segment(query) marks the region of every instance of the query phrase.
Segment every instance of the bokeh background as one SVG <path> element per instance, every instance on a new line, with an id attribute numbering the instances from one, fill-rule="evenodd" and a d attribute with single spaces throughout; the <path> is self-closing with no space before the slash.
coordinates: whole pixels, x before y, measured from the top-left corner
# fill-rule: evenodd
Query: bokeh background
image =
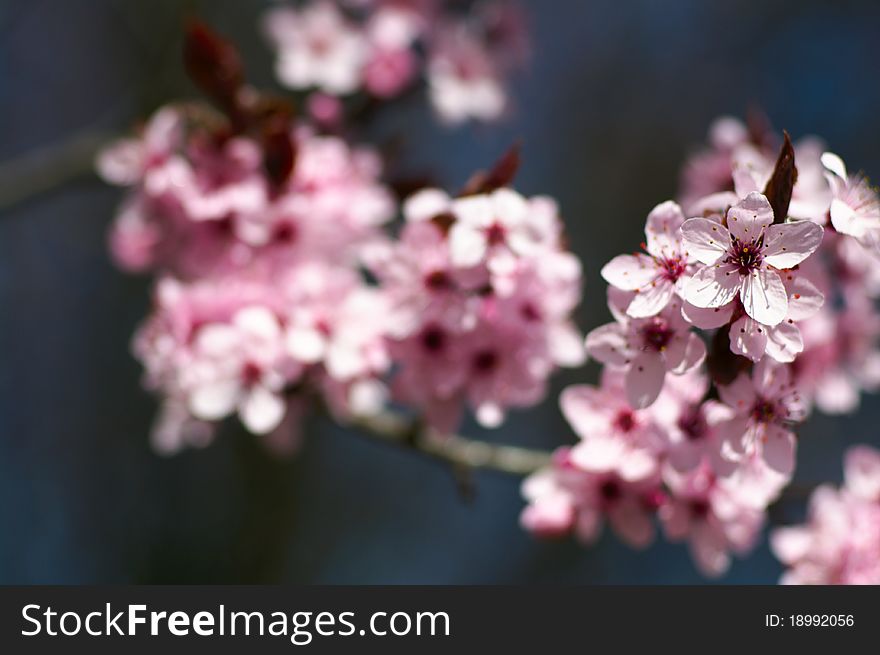
<path id="1" fill-rule="evenodd" d="M 519 481 L 493 472 L 478 475 L 474 502 L 462 502 L 449 471 L 431 461 L 375 443 L 325 422 L 310 424 L 305 447 L 295 460 L 275 460 L 232 425 L 208 449 L 165 459 L 151 452 L 147 437 L 155 402 L 139 388 L 139 366 L 128 353 L 130 335 L 147 310 L 149 281 L 115 271 L 105 252 L 105 232 L 121 194 L 88 174 L 15 203 L 15 197 L 43 186 L 45 150 L 78 138 L 86 151 L 95 137 L 122 132 L 165 100 L 194 94 L 178 65 L 182 17 L 193 9 L 241 46 L 253 82 L 272 87 L 270 55 L 256 24 L 265 3 L 224 0 L 205 2 L 82 0 L 1 0 L 0 5 L 0 163 L 0 203 L 0 583 L 205 582 L 390 583 L 701 583 L 684 546 L 659 542 L 643 554 L 628 550 L 608 534 L 591 550 L 569 543 L 537 543 L 518 528 Z M 606 260 L 639 244 L 644 217 L 654 204 L 675 194 L 679 166 L 718 114 L 744 115 L 750 106 L 761 106 L 776 126 L 799 136 L 818 133 L 852 166 L 880 176 L 880 84 L 880 4 L 873 2 L 556 1 L 526 3 L 534 49 L 530 68 L 515 79 L 516 110 L 502 124 L 449 130 L 436 125 L 422 101 L 392 110 L 374 127 L 376 138 L 405 131 L 404 163 L 455 187 L 521 137 L 526 155 L 517 183 L 525 193 L 549 193 L 561 201 L 574 249 L 586 265 L 586 295 L 577 319 L 585 331 L 608 320 L 599 268 Z M 801 434 L 798 484 L 840 479 L 841 454 L 848 443 L 879 440 L 880 401 L 867 397 L 857 415 L 841 418 L 815 416 Z M 487 434 L 467 425 L 469 435 L 549 448 L 574 438 L 556 408 L 555 396 L 566 383 L 596 380 L 598 369 L 592 366 L 557 377 L 545 406 L 515 415 L 501 430 Z M 736 562 L 722 583 L 774 583 L 781 571 L 763 540 L 750 558 Z M 794 501 L 773 512 L 776 521 L 800 519 L 803 506 Z M 82 168 L 82 156 L 59 162 L 60 172 Z"/>

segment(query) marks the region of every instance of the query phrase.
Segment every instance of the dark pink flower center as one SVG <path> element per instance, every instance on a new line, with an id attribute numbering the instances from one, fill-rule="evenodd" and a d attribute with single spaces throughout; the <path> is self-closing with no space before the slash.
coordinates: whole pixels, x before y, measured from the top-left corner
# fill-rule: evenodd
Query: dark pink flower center
<path id="1" fill-rule="evenodd" d="M 473 367 L 477 372 L 484 373 L 488 373 L 496 369 L 499 363 L 499 357 L 496 351 L 487 349 L 477 352 L 474 356 L 472 362 Z"/>
<path id="2" fill-rule="evenodd" d="M 699 520 L 703 520 L 708 516 L 710 508 L 709 504 L 706 500 L 696 499 L 689 502 L 689 508 L 692 518 Z"/>
<path id="3" fill-rule="evenodd" d="M 664 350 L 673 337 L 674 332 L 665 319 L 658 317 L 654 317 L 647 322 L 642 329 L 642 334 L 646 348 L 660 352 Z"/>
<path id="4" fill-rule="evenodd" d="M 686 272 L 686 263 L 679 257 L 674 257 L 672 258 L 663 258 L 658 260 L 661 267 L 661 276 L 668 281 L 675 282 Z"/>
<path id="5" fill-rule="evenodd" d="M 610 478 L 600 484 L 598 490 L 601 498 L 605 504 L 611 504 L 618 500 L 622 497 L 623 493 L 621 486 L 616 479 Z"/>
<path id="6" fill-rule="evenodd" d="M 438 353 L 444 350 L 447 343 L 447 335 L 442 329 L 436 326 L 430 326 L 424 330 L 421 336 L 421 341 L 424 348 L 431 353 Z"/>
<path id="7" fill-rule="evenodd" d="M 291 244 L 296 241 L 298 233 L 296 225 L 291 222 L 285 221 L 276 225 L 273 231 L 273 240 L 278 243 L 285 244 Z"/>
<path id="8" fill-rule="evenodd" d="M 496 221 L 489 226 L 486 230 L 486 238 L 489 245 L 494 246 L 499 245 L 504 243 L 506 239 L 506 229 L 503 225 Z"/>
<path id="9" fill-rule="evenodd" d="M 677 424 L 679 428 L 688 440 L 695 441 L 702 439 L 708 433 L 708 424 L 698 408 L 681 414 Z"/>
<path id="10" fill-rule="evenodd" d="M 617 431 L 624 433 L 628 433 L 634 429 L 637 423 L 633 411 L 625 409 L 620 411 L 616 416 L 613 422 L 613 424 Z"/>
<path id="11" fill-rule="evenodd" d="M 427 274 L 424 278 L 424 283 L 425 287 L 432 291 L 442 291 L 450 289 L 453 285 L 451 277 L 444 270 L 436 270 Z"/>
<path id="12" fill-rule="evenodd" d="M 776 404 L 770 401 L 759 398 L 756 402 L 752 409 L 751 415 L 754 420 L 760 423 L 772 423 L 778 416 Z"/>
<path id="13" fill-rule="evenodd" d="M 744 244 L 736 238 L 732 236 L 732 244 L 726 261 L 736 267 L 739 273 L 743 275 L 747 274 L 760 267 L 764 259 L 763 252 L 763 235 L 757 239 Z"/>
<path id="14" fill-rule="evenodd" d="M 242 383 L 248 387 L 256 385 L 260 380 L 262 376 L 262 368 L 256 363 L 251 361 L 247 361 L 242 368 L 241 375 Z"/>

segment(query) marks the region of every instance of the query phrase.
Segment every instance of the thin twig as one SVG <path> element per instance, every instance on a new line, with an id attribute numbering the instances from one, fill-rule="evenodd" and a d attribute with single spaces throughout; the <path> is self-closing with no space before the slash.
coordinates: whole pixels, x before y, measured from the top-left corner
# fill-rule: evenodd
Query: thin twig
<path id="1" fill-rule="evenodd" d="M 107 134 L 95 132 L 87 132 L 73 137 L 69 140 L 25 153 L 19 157 L 0 163 L 0 210 L 5 210 L 17 204 L 64 185 L 93 172 L 95 153 L 112 138 Z"/>
<path id="2" fill-rule="evenodd" d="M 551 452 L 508 445 L 495 444 L 456 435 L 441 436 L 426 428 L 420 427 L 418 422 L 387 411 L 379 415 L 357 419 L 353 425 L 372 438 L 413 450 L 456 467 L 463 467 L 471 469 L 487 469 L 520 476 L 527 475 L 549 464 Z"/>

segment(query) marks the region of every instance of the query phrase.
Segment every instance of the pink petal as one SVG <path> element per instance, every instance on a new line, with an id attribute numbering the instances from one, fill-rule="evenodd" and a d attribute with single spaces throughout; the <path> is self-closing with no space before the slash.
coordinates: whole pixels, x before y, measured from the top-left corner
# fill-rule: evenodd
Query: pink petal
<path id="1" fill-rule="evenodd" d="M 787 319 L 795 321 L 800 321 L 811 317 L 817 313 L 824 303 L 824 296 L 812 282 L 802 275 L 796 275 L 792 272 L 788 273 L 795 279 L 785 284 L 789 295 L 788 304 L 789 309 Z"/>
<path id="2" fill-rule="evenodd" d="M 730 235 L 727 229 L 719 223 L 705 218 L 690 218 L 682 224 L 681 230 L 683 241 L 683 247 L 687 255 L 692 257 L 707 265 L 714 264 L 726 251 L 730 244 Z"/>
<path id="3" fill-rule="evenodd" d="M 768 338 L 767 328 L 747 316 L 742 316 L 730 326 L 730 346 L 733 353 L 747 357 L 756 362 L 762 358 L 766 350 Z"/>
<path id="4" fill-rule="evenodd" d="M 756 239 L 773 223 L 774 217 L 772 208 L 766 197 L 759 193 L 751 192 L 744 199 L 729 209 L 727 216 L 727 225 L 731 235 L 743 242 L 748 243 Z"/>
<path id="5" fill-rule="evenodd" d="M 644 287 L 638 291 L 627 308 L 627 314 L 632 317 L 637 318 L 641 318 L 653 316 L 657 314 L 667 306 L 674 295 L 675 287 L 671 281 L 664 279 L 657 279 L 657 281 Z"/>
<path id="6" fill-rule="evenodd" d="M 636 290 L 650 284 L 658 274 L 658 269 L 654 259 L 642 254 L 635 255 L 619 255 L 606 264 L 601 271 L 602 277 L 612 286 L 625 290 Z"/>
<path id="7" fill-rule="evenodd" d="M 666 372 L 666 366 L 659 353 L 647 352 L 641 354 L 632 361 L 625 377 L 625 385 L 628 399 L 633 408 L 640 409 L 647 407 L 653 403 L 662 390 Z"/>
<path id="8" fill-rule="evenodd" d="M 799 328 L 795 325 L 784 321 L 776 326 L 767 329 L 767 335 L 768 339 L 765 353 L 777 361 L 786 363 L 793 362 L 798 354 L 804 351 L 804 346 L 801 334 Z"/>
<path id="9" fill-rule="evenodd" d="M 603 411 L 606 401 L 602 394 L 594 387 L 587 385 L 574 385 L 564 389 L 560 396 L 560 408 L 563 414 L 576 433 L 583 438 L 587 438 L 605 429 L 608 422 L 607 413 Z"/>
<path id="10" fill-rule="evenodd" d="M 672 201 L 666 201 L 656 206 L 647 217 L 645 232 L 647 240 L 647 251 L 656 257 L 671 257 L 678 253 L 679 247 L 679 230 L 685 219 L 680 206 Z"/>
<path id="11" fill-rule="evenodd" d="M 854 494 L 860 497 L 873 502 L 880 501 L 880 452 L 868 446 L 859 445 L 850 448 L 847 452 L 844 459 L 844 465 L 846 488 Z"/>
<path id="12" fill-rule="evenodd" d="M 689 543 L 691 553 L 695 563 L 702 573 L 708 577 L 717 577 L 726 572 L 730 565 L 731 559 L 727 549 L 727 541 L 720 529 L 707 523 L 703 523 L 695 528 Z"/>
<path id="13" fill-rule="evenodd" d="M 602 363 L 617 366 L 624 366 L 631 358 L 632 352 L 628 344 L 624 328 L 619 323 L 609 323 L 593 330 L 587 336 L 585 342 L 586 349 L 590 356 Z"/>
<path id="14" fill-rule="evenodd" d="M 625 451 L 623 443 L 619 440 L 603 436 L 594 436 L 584 440 L 572 448 L 570 452 L 570 461 L 581 470 L 594 473 L 605 473 L 613 471 L 620 465 L 624 458 Z"/>
<path id="15" fill-rule="evenodd" d="M 201 385 L 190 394 L 188 406 L 195 417 L 204 420 L 218 420 L 232 413 L 237 405 L 240 386 L 236 379 L 220 379 L 207 384 Z"/>
<path id="16" fill-rule="evenodd" d="M 791 432 L 775 425 L 768 425 L 762 438 L 762 449 L 763 457 L 769 467 L 786 476 L 792 475 L 795 467 L 795 437 Z"/>
<path id="17" fill-rule="evenodd" d="M 804 220 L 796 222 L 772 225 L 766 231 L 764 250 L 764 261 L 768 264 L 780 269 L 791 268 L 799 264 L 815 251 L 821 243 L 824 231 L 822 227 L 811 221 Z"/>
<path id="18" fill-rule="evenodd" d="M 255 386 L 243 401 L 239 409 L 239 415 L 244 426 L 251 432 L 255 434 L 268 434 L 281 423 L 285 410 L 285 405 L 281 397 L 262 386 Z"/>
<path id="19" fill-rule="evenodd" d="M 770 536 L 770 543 L 771 549 L 776 557 L 785 564 L 792 564 L 808 554 L 813 544 L 813 533 L 809 528 L 799 526 L 779 528 L 773 531 Z"/>
<path id="20" fill-rule="evenodd" d="M 688 333 L 686 340 L 686 346 L 684 356 L 676 366 L 670 366 L 670 371 L 677 375 L 686 373 L 701 365 L 705 359 L 707 353 L 705 343 L 700 337 L 692 333 Z"/>
<path id="21" fill-rule="evenodd" d="M 767 399 L 775 399 L 782 395 L 788 390 L 791 379 L 791 372 L 789 367 L 779 363 L 769 358 L 766 358 L 757 363 L 753 370 L 752 376 L 754 387 L 758 394 Z"/>
<path id="22" fill-rule="evenodd" d="M 743 278 L 735 267 L 729 264 L 720 264 L 702 268 L 691 278 L 685 288 L 685 299 L 695 306 L 705 308 L 713 308 L 725 306 L 734 299 L 739 291 Z"/>
<path id="23" fill-rule="evenodd" d="M 740 297 L 746 313 L 758 322 L 770 326 L 776 325 L 784 319 L 788 311 L 788 295 L 778 274 L 768 269 L 760 268 L 742 277 L 742 285 L 740 291 Z"/>
<path id="24" fill-rule="evenodd" d="M 756 398 L 753 382 L 746 374 L 740 374 L 730 385 L 719 385 L 718 389 L 721 400 L 727 405 L 732 408 L 739 414 L 749 411 L 754 403 Z"/>
<path id="25" fill-rule="evenodd" d="M 450 228 L 449 236 L 450 258 L 455 265 L 463 267 L 473 266 L 479 263 L 486 254 L 487 246 L 485 234 L 479 229 L 469 224 L 462 222 L 458 222 Z"/>
<path id="26" fill-rule="evenodd" d="M 721 307 L 707 308 L 702 308 L 685 301 L 682 305 L 682 316 L 696 327 L 703 329 L 714 329 L 726 324 L 730 321 L 735 307 L 734 303 L 729 303 Z"/>
<path id="27" fill-rule="evenodd" d="M 608 517 L 610 523 L 616 534 L 626 543 L 635 548 L 645 548 L 654 540 L 654 529 L 651 515 L 643 509 L 636 499 L 625 499 L 615 504 L 609 512 Z"/>

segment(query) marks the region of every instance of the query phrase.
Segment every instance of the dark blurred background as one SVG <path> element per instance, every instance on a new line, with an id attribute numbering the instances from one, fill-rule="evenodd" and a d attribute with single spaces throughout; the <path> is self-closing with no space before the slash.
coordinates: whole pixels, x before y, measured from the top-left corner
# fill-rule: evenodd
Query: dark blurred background
<path id="1" fill-rule="evenodd" d="M 0 210 L 0 583 L 193 582 L 404 583 L 701 583 L 684 546 L 660 542 L 643 554 L 626 549 L 609 534 L 592 550 L 569 543 L 537 543 L 518 528 L 519 481 L 494 473 L 478 474 L 475 502 L 462 503 L 449 472 L 434 462 L 372 442 L 324 422 L 309 426 L 307 444 L 296 460 L 276 461 L 232 425 L 208 449 L 165 459 L 151 452 L 147 436 L 155 402 L 139 387 L 139 366 L 128 353 L 130 334 L 147 311 L 149 281 L 116 272 L 105 252 L 105 232 L 121 193 L 84 174 L 75 181 Z M 522 192 L 551 194 L 561 202 L 574 249 L 585 263 L 586 295 L 577 319 L 585 331 L 608 320 L 599 268 L 614 255 L 635 248 L 650 207 L 675 194 L 679 166 L 718 114 L 744 115 L 749 106 L 761 106 L 775 125 L 797 137 L 816 132 L 853 167 L 880 176 L 880 84 L 880 3 L 866 2 L 537 2 L 526 2 L 534 42 L 531 66 L 515 80 L 516 110 L 503 124 L 448 130 L 435 124 L 422 101 L 392 111 L 374 129 L 378 137 L 402 128 L 408 136 L 404 160 L 415 169 L 429 170 L 454 187 L 521 136 L 526 157 L 517 182 Z M 270 55 L 256 24 L 265 3 L 80 0 L 3 0 L 0 4 L 0 159 L 25 172 L 40 151 L 84 134 L 118 134 L 166 100 L 194 94 L 178 65 L 182 16 L 193 9 L 241 45 L 252 81 L 272 87 Z M 868 397 L 857 415 L 841 418 L 814 417 L 802 432 L 798 482 L 840 480 L 841 454 L 848 443 L 877 440 L 880 403 Z M 573 439 L 554 402 L 560 388 L 575 381 L 596 381 L 596 367 L 558 376 L 545 406 L 517 414 L 498 432 L 465 431 L 475 436 L 550 448 Z M 775 583 L 780 571 L 764 540 L 749 559 L 736 562 L 723 583 Z M 5 196 L 40 185 L 39 176 L 27 174 Z M 797 520 L 803 511 L 796 503 L 775 513 L 776 519 Z"/>

